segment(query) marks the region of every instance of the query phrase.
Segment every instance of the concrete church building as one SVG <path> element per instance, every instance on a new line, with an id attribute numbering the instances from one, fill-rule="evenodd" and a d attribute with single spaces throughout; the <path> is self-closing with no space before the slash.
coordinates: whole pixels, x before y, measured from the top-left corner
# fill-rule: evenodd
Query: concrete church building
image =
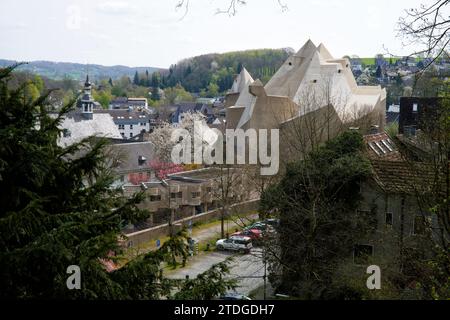
<path id="1" fill-rule="evenodd" d="M 241 72 L 236 78 L 232 87 L 226 98 L 226 123 L 228 129 L 271 129 L 276 128 L 280 129 L 281 154 L 305 152 L 313 145 L 331 138 L 343 130 L 353 127 L 358 127 L 363 134 L 376 125 L 382 131 L 385 125 L 386 91 L 379 86 L 358 86 L 352 73 L 349 62 L 346 58 L 334 59 L 322 43 L 317 47 L 309 39 L 300 50 L 288 58 L 265 86 L 258 80 L 254 80 L 244 67 Z"/>

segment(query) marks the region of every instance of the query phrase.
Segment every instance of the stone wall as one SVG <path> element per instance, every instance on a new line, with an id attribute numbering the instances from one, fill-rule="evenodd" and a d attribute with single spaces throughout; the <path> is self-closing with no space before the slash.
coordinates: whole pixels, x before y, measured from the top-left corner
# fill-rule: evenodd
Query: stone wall
<path id="1" fill-rule="evenodd" d="M 157 239 L 169 235 L 169 228 L 168 223 L 132 233 L 126 235 L 128 239 L 123 243 L 128 247 L 137 247 L 154 239 Z M 203 213 L 181 219 L 174 222 L 174 231 L 179 231 L 185 226 L 189 226 L 189 221 L 192 221 L 192 224 L 200 222 L 206 222 L 220 218 L 221 214 L 220 208 Z M 233 205 L 230 209 L 231 215 L 238 211 L 244 213 L 246 213 L 258 209 L 259 199 L 255 199 Z"/>

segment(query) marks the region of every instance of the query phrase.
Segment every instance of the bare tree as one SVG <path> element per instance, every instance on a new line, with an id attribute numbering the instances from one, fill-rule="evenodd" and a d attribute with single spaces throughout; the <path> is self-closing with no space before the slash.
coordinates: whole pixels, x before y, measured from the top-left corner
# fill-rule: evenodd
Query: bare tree
<path id="1" fill-rule="evenodd" d="M 410 54 L 410 56 L 419 55 L 424 55 L 431 60 L 425 64 L 422 70 L 425 70 L 432 64 L 442 55 L 449 57 L 448 49 L 448 45 L 450 41 L 450 29 L 449 0 L 435 0 L 430 4 L 423 4 L 418 8 L 412 8 L 405 11 L 405 16 L 400 17 L 398 24 L 398 36 L 403 38 L 405 45 L 420 45 L 419 49 Z"/>
<path id="2" fill-rule="evenodd" d="M 226 14 L 230 16 L 235 16 L 238 11 L 239 7 L 243 6 L 247 4 L 247 0 L 226 0 L 224 6 L 216 9 L 216 14 Z M 183 19 L 188 13 L 190 6 L 190 0 L 179 0 L 176 5 L 176 9 L 183 9 L 184 13 L 181 19 Z M 276 0 L 282 12 L 288 11 L 288 6 L 281 0 Z"/>

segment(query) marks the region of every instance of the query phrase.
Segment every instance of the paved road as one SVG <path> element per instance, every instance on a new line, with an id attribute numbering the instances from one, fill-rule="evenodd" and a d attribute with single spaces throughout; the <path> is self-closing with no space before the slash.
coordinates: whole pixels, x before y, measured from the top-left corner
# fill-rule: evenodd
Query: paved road
<path id="1" fill-rule="evenodd" d="M 205 229 L 200 227 L 197 231 L 195 227 L 193 229 L 192 237 L 197 241 L 201 242 L 209 240 L 215 237 L 220 238 L 221 228 L 221 224 L 219 223 L 217 224 Z M 229 234 L 234 233 L 236 228 L 239 230 L 245 225 L 243 223 L 248 224 L 250 220 L 258 220 L 258 214 L 253 214 L 246 217 L 243 217 L 242 220 L 230 221 L 225 221 L 224 226 L 225 232 L 229 232 Z"/>
<path id="2" fill-rule="evenodd" d="M 235 254 L 228 252 L 214 251 L 210 253 L 204 254 L 191 258 L 186 267 L 168 271 L 167 277 L 177 279 L 185 279 L 186 275 L 192 278 L 205 271 L 215 264 L 223 261 L 228 257 L 233 256 L 233 260 L 230 264 L 230 273 L 229 277 L 238 279 L 238 288 L 235 289 L 239 293 L 247 295 L 253 290 L 262 285 L 263 285 L 264 265 L 261 258 L 261 249 L 255 247 L 250 254 Z M 245 278 L 248 277 L 254 277 L 258 276 L 261 278 Z"/>

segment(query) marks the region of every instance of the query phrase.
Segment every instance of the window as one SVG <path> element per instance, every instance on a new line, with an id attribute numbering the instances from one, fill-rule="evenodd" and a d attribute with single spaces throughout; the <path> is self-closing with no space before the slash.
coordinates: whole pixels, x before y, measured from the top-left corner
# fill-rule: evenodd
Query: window
<path id="1" fill-rule="evenodd" d="M 373 254 L 373 245 L 368 245 L 358 244 L 354 246 L 354 263 L 357 264 L 364 264 L 368 263 L 368 258 L 372 256 Z"/>
<path id="2" fill-rule="evenodd" d="M 68 129 L 63 129 L 63 136 L 66 137 L 70 137 L 71 135 L 71 131 Z"/>
<path id="3" fill-rule="evenodd" d="M 181 191 L 177 193 L 177 197 L 180 198 L 182 198 L 182 191 Z"/>
<path id="4" fill-rule="evenodd" d="M 413 224 L 413 234 L 416 235 L 421 235 L 425 233 L 425 217 L 421 215 L 417 215 L 414 217 Z"/>
<path id="5" fill-rule="evenodd" d="M 125 135 L 123 132 L 122 133 L 121 131 L 121 135 L 124 139 Z"/>
<path id="6" fill-rule="evenodd" d="M 130 124 L 130 130 L 134 129 L 133 128 L 133 126 L 134 125 Z"/>
<path id="7" fill-rule="evenodd" d="M 206 192 L 210 193 L 212 191 L 212 187 L 207 187 L 206 190 Z"/>
<path id="8" fill-rule="evenodd" d="M 119 129 L 123 129 L 121 130 L 125 129 L 123 124 L 120 124 L 118 125 Z"/>
<path id="9" fill-rule="evenodd" d="M 161 195 L 151 195 L 150 197 L 150 201 L 153 202 L 157 201 L 161 201 Z"/>
<path id="10" fill-rule="evenodd" d="M 192 198 L 199 198 L 200 196 L 200 192 L 192 192 L 191 194 Z"/>
<path id="11" fill-rule="evenodd" d="M 386 212 L 385 217 L 385 222 L 386 226 L 392 227 L 393 223 L 393 213 L 389 212 Z"/>
<path id="12" fill-rule="evenodd" d="M 130 133 L 129 136 L 131 139 L 133 137 L 133 133 Z"/>
<path id="13" fill-rule="evenodd" d="M 380 150 L 381 150 L 383 154 L 388 152 L 383 148 L 383 147 L 381 143 L 377 141 L 375 141 L 375 143 Z"/>
<path id="14" fill-rule="evenodd" d="M 413 103 L 413 112 L 417 112 L 418 110 L 418 104 L 417 103 Z"/>
<path id="15" fill-rule="evenodd" d="M 393 150 L 393 149 L 389 142 L 386 140 L 382 140 L 381 142 L 391 153 Z"/>
<path id="16" fill-rule="evenodd" d="M 173 192 L 170 194 L 170 198 L 173 199 L 175 199 L 177 197 L 177 193 Z"/>
<path id="17" fill-rule="evenodd" d="M 368 144 L 371 149 L 379 156 L 381 156 L 382 152 L 381 154 L 381 150 L 379 150 L 379 149 L 373 142 L 369 142 Z"/>

